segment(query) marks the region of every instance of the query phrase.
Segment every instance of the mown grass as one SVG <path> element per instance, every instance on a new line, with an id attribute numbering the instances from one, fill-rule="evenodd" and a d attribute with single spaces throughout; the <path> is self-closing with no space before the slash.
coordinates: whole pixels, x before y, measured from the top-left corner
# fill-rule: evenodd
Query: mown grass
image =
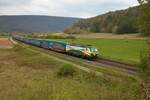
<path id="1" fill-rule="evenodd" d="M 140 61 L 140 55 L 141 51 L 142 51 L 147 48 L 147 45 L 145 40 L 133 40 L 129 39 L 131 40 L 125 39 L 100 39 L 86 38 L 88 39 L 84 38 L 79 38 L 81 39 L 55 39 L 59 41 L 64 41 L 69 43 L 86 44 L 92 45 L 98 48 L 100 56 L 101 56 L 117 60 L 121 60 L 125 62 L 135 63 L 139 63 Z"/>
<path id="2" fill-rule="evenodd" d="M 77 69 L 74 70 L 76 70 L 76 74 L 72 77 L 58 77 L 57 74 L 58 70 L 63 66 L 72 66 L 70 65 L 66 65 L 42 55 L 39 53 L 30 51 L 25 47 L 16 46 L 16 47 L 12 49 L 0 50 L 0 100 L 142 100 L 140 93 L 140 89 L 139 84 L 138 82 L 129 78 L 123 79 L 117 79 L 116 77 L 116 80 L 107 79 L 100 77 L 96 76 L 93 74 L 88 74 Z"/>

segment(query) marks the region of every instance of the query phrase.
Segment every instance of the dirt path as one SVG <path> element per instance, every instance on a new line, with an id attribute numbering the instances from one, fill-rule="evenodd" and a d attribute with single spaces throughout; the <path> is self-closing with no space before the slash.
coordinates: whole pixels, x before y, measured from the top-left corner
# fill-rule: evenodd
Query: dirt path
<path id="1" fill-rule="evenodd" d="M 13 47 L 13 43 L 7 38 L 0 38 L 0 49 L 8 49 Z"/>

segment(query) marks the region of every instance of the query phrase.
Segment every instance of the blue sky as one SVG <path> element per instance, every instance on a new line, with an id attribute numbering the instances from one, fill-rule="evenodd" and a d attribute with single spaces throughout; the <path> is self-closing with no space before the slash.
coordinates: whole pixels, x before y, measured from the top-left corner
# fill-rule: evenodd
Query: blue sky
<path id="1" fill-rule="evenodd" d="M 75 17 L 86 18 L 95 16 L 101 14 L 111 11 L 119 10 L 138 5 L 138 4 L 137 0 L 0 0 L 0 15 L 41 15 L 58 16 Z"/>

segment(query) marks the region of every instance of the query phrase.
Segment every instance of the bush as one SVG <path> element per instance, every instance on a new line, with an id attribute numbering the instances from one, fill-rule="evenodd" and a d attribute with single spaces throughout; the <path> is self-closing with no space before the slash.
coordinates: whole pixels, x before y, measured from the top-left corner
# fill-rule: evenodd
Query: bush
<path id="1" fill-rule="evenodd" d="M 45 35 L 41 36 L 35 35 L 28 35 L 29 38 L 34 38 L 47 39 L 76 39 L 76 37 L 69 35 L 71 36 L 64 36 L 50 35 Z"/>
<path id="2" fill-rule="evenodd" d="M 69 34 L 87 34 L 88 32 L 79 28 L 80 27 L 70 27 L 72 28 L 67 28 L 64 32 L 64 33 Z"/>
<path id="3" fill-rule="evenodd" d="M 149 49 L 145 51 L 145 52 L 141 54 L 141 62 L 139 66 L 141 70 L 141 74 L 145 76 L 150 76 L 150 41 L 148 41 Z"/>
<path id="4" fill-rule="evenodd" d="M 57 75 L 61 77 L 73 77 L 75 75 L 76 71 L 71 65 L 65 65 L 63 66 L 58 70 Z"/>
<path id="5" fill-rule="evenodd" d="M 73 36 L 70 35 L 65 38 L 67 39 L 77 39 L 75 38 L 77 37 Z"/>
<path id="6" fill-rule="evenodd" d="M 149 47 L 149 49 L 143 53 L 141 55 L 141 62 L 139 66 L 140 68 L 141 73 L 140 73 L 142 81 L 141 82 L 141 86 L 142 94 L 145 100 L 150 100 L 150 94 L 149 96 L 150 92 L 150 87 L 149 89 L 150 85 L 150 41 L 148 41 Z"/>
<path id="7" fill-rule="evenodd" d="M 150 0 L 137 0 L 139 1 L 141 5 L 140 6 L 139 13 L 140 13 L 138 18 L 139 30 L 141 34 L 142 32 L 142 35 L 150 37 L 150 22 L 149 24 L 150 20 L 149 18 L 150 16 L 150 12 L 149 14 L 150 8 Z"/>
<path id="8" fill-rule="evenodd" d="M 143 55 L 141 56 L 141 60 L 140 67 L 142 74 L 146 74 L 144 75 L 149 76 L 150 74 L 150 55 L 146 54 L 148 55 Z"/>

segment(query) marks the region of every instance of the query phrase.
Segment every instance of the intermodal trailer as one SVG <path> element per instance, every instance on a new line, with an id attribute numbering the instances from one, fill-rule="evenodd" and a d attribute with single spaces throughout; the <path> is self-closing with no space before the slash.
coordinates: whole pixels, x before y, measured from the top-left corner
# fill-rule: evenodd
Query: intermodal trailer
<path id="1" fill-rule="evenodd" d="M 67 43 L 62 42 L 52 41 L 51 45 L 52 45 L 51 51 L 52 50 L 59 52 L 64 53 L 66 52 L 66 49 Z"/>
<path id="2" fill-rule="evenodd" d="M 32 45 L 40 47 L 41 45 L 42 40 L 32 39 L 31 42 Z"/>
<path id="3" fill-rule="evenodd" d="M 22 41 L 22 43 L 24 38 L 19 36 L 14 36 L 13 39 L 20 41 Z"/>
<path id="4" fill-rule="evenodd" d="M 14 38 L 18 40 L 26 43 L 29 44 L 41 47 L 47 49 L 48 49 L 59 52 L 65 53 L 66 52 L 66 48 L 67 44 L 63 42 L 54 41 L 46 40 L 37 39 L 29 38 L 18 36 L 14 36 Z"/>
<path id="5" fill-rule="evenodd" d="M 23 38 L 23 41 L 28 44 L 30 44 L 30 40 L 27 38 Z"/>
<path id="6" fill-rule="evenodd" d="M 66 45 L 68 44 L 61 42 L 54 41 L 46 40 L 41 40 L 41 47 L 55 51 L 65 53 L 66 51 Z"/>
<path id="7" fill-rule="evenodd" d="M 52 41 L 45 40 L 41 40 L 41 47 L 48 49 L 51 49 L 52 47 Z"/>

